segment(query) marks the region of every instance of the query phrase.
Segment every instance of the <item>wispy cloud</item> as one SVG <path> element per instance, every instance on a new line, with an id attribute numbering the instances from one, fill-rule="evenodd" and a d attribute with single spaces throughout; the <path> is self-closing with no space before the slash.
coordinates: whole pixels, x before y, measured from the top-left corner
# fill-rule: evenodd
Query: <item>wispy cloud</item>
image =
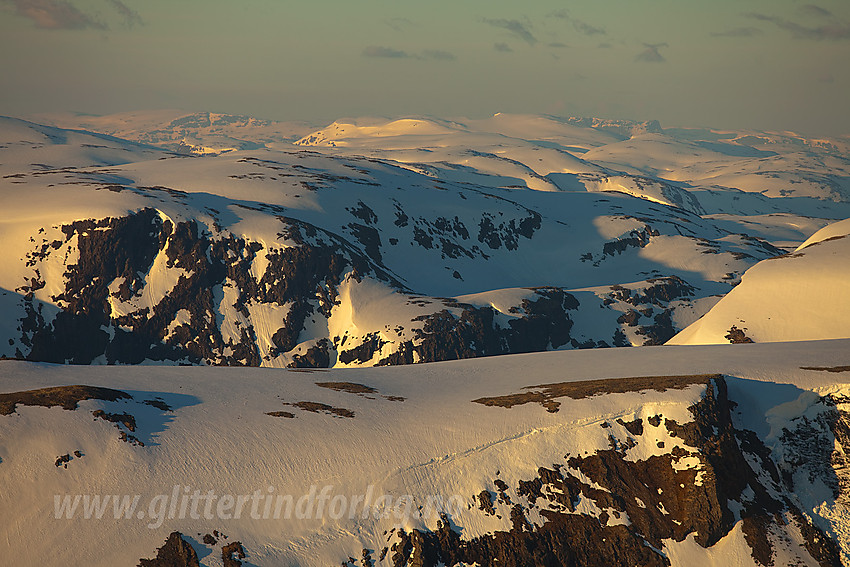
<path id="1" fill-rule="evenodd" d="M 567 48 L 569 47 L 569 45 L 561 42 L 551 42 L 547 44 L 548 47 L 560 49 Z"/>
<path id="2" fill-rule="evenodd" d="M 834 17 L 833 13 L 826 9 L 822 7 L 812 4 L 808 4 L 800 7 L 800 12 L 806 15 L 827 18 L 832 18 Z"/>
<path id="3" fill-rule="evenodd" d="M 16 13 L 21 16 L 31 19 L 38 28 L 56 30 L 84 29 L 89 28 L 103 30 L 107 29 L 107 25 L 95 20 L 65 0 L 0 0 L 0 2 L 14 6 Z"/>
<path id="4" fill-rule="evenodd" d="M 513 50 L 507 43 L 499 42 L 494 44 L 494 49 L 499 52 L 513 52 Z"/>
<path id="5" fill-rule="evenodd" d="M 570 22 L 575 30 L 584 35 L 590 36 L 597 35 L 604 35 L 608 32 L 603 28 L 594 26 L 584 21 L 574 17 L 565 9 L 564 9 L 549 13 L 549 17 L 565 20 Z"/>
<path id="6" fill-rule="evenodd" d="M 636 56 L 635 60 L 638 61 L 654 63 L 662 63 L 666 61 L 666 58 L 658 50 L 663 47 L 668 47 L 668 43 L 651 44 L 643 43 L 645 49 Z"/>
<path id="7" fill-rule="evenodd" d="M 439 60 L 447 61 L 456 60 L 456 56 L 452 53 L 447 51 L 441 50 L 429 50 L 431 49 L 422 51 L 422 58 L 428 59 Z"/>
<path id="8" fill-rule="evenodd" d="M 138 12 L 129 7 L 119 0 L 109 0 L 110 5 L 114 8 L 123 19 L 126 26 L 132 28 L 138 25 L 143 25 L 144 22 Z"/>
<path id="9" fill-rule="evenodd" d="M 710 36 L 717 37 L 754 37 L 762 34 L 763 33 L 761 29 L 754 27 L 739 27 L 737 28 L 731 29 L 721 32 L 711 32 Z"/>
<path id="10" fill-rule="evenodd" d="M 373 58 L 404 59 L 416 59 L 425 60 L 448 61 L 456 60 L 455 54 L 444 50 L 434 49 L 427 49 L 418 54 L 390 47 L 382 46 L 368 46 L 361 52 L 361 56 Z"/>
<path id="11" fill-rule="evenodd" d="M 596 27 L 589 24 L 585 22 L 577 20 L 573 20 L 573 25 L 576 30 L 585 35 L 590 36 L 600 34 L 607 34 L 607 31 L 603 28 Z"/>
<path id="12" fill-rule="evenodd" d="M 49 30 L 81 30 L 86 29 L 105 30 L 110 29 L 108 25 L 99 19 L 95 18 L 78 8 L 70 0 L 0 0 L 0 5 L 8 5 L 13 7 L 17 15 L 30 19 L 36 27 Z M 104 0 L 107 18 L 117 15 L 124 27 L 131 28 L 145 23 L 138 12 L 120 0 Z"/>
<path id="13" fill-rule="evenodd" d="M 416 26 L 416 24 L 407 18 L 401 17 L 395 17 L 384 20 L 385 24 L 394 30 L 400 32 L 408 30 Z"/>
<path id="14" fill-rule="evenodd" d="M 367 46 L 362 52 L 363 57 L 382 58 L 409 58 L 410 56 L 407 52 L 390 47 L 378 46 Z"/>
<path id="15" fill-rule="evenodd" d="M 813 5 L 808 5 L 802 9 L 807 9 L 809 15 L 816 15 L 829 19 L 826 23 L 815 25 L 806 25 L 780 17 L 759 13 L 751 13 L 745 14 L 748 18 L 771 23 L 780 29 L 791 33 L 794 38 L 801 39 L 826 40 L 850 40 L 850 23 L 838 20 L 828 11 Z"/>
<path id="16" fill-rule="evenodd" d="M 504 29 L 512 33 L 525 41 L 531 45 L 535 45 L 538 41 L 536 37 L 532 34 L 527 25 L 517 20 L 509 19 L 493 19 L 485 18 L 481 21 L 493 27 Z"/>

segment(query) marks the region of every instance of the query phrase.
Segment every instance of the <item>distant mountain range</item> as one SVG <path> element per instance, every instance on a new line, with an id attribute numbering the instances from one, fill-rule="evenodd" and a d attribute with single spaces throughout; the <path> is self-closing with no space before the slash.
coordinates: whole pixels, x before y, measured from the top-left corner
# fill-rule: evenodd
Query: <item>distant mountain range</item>
<path id="1" fill-rule="evenodd" d="M 156 123 L 158 116 L 80 117 L 81 124 L 99 124 L 104 132 L 133 133 L 133 140 L 3 118 L 0 146 L 6 213 L 0 302 L 6 315 L 0 354 L 9 358 L 76 363 L 157 363 L 307 367 L 392 365 L 554 349 L 655 345 L 664 344 L 705 313 L 756 263 L 792 251 L 816 229 L 850 214 L 848 161 L 838 142 L 805 140 L 789 135 L 680 130 L 667 133 L 656 123 L 504 115 L 468 122 L 427 119 L 338 121 L 281 149 L 283 125 L 251 118 L 199 113 Z M 235 133 L 252 148 L 194 157 L 172 146 L 178 134 L 203 144 Z M 744 324 L 726 316 L 711 341 Z M 784 335 L 767 333 L 765 340 L 781 340 Z M 688 331 L 676 340 L 705 335 Z M 828 336 L 848 336 L 838 328 Z"/>

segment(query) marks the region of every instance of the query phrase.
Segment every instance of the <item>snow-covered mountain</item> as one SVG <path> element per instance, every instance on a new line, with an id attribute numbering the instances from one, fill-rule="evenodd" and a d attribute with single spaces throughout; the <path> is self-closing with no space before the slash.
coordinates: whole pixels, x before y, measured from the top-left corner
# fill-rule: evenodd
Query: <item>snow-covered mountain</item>
<path id="1" fill-rule="evenodd" d="M 96 115 L 73 113 L 47 113 L 35 115 L 29 118 L 36 122 L 63 128 L 81 129 L 108 134 L 125 139 L 153 145 L 185 154 L 204 155 L 213 155 L 243 149 L 271 148 L 288 146 L 311 130 L 311 126 L 304 122 L 280 122 L 248 116 L 206 112 L 188 113 L 176 110 L 128 112 L 108 115 Z"/>
<path id="2" fill-rule="evenodd" d="M 250 150 L 199 159 L 111 138 L 113 145 L 90 143 L 87 135 L 6 118 L 3 151 L 14 158 L 3 164 L 6 220 L 0 228 L 4 242 L 0 300 L 7 314 L 1 353 L 7 357 L 56 362 L 138 363 L 148 361 L 242 365 L 290 366 L 385 365 L 563 348 L 662 344 L 701 315 L 755 263 L 784 252 L 770 242 L 778 225 L 786 229 L 777 243 L 785 246 L 796 215 L 757 217 L 755 237 L 740 219 L 702 217 L 684 189 L 667 194 L 663 180 L 636 181 L 630 189 L 581 174 L 585 189 L 545 191 L 505 184 L 506 174 L 488 170 L 491 153 L 467 180 L 439 168 L 382 158 L 341 155 L 338 150 Z M 802 198 L 810 207 L 841 213 L 849 203 Z M 565 123 L 591 140 L 615 134 Z M 551 151 L 528 143 L 516 152 Z M 27 165 L 26 151 L 37 154 L 39 165 Z M 805 227 L 820 227 L 826 220 L 806 219 Z M 458 156 L 469 152 L 461 146 L 448 148 Z M 555 154 L 579 161 L 562 149 Z"/>
<path id="3" fill-rule="evenodd" d="M 0 540 L 7 555 L 22 565 L 139 565 L 220 566 L 415 566 L 506 565 L 839 566 L 850 561 L 848 530 L 848 340 L 807 343 L 644 348 L 541 353 L 399 367 L 300 371 L 267 369 L 61 366 L 15 361 L 0 362 L 0 511 Z"/>
<path id="4" fill-rule="evenodd" d="M 848 179 L 840 142 L 687 130 L 667 134 L 656 124 L 503 115 L 467 122 L 425 119 L 339 121 L 283 150 L 266 147 L 267 122 L 206 114 L 172 120 L 203 134 L 228 126 L 257 141 L 253 149 L 197 158 L 136 141 L 3 118 L 0 153 L 6 219 L 0 227 L 4 244 L 0 299 L 4 310 L 2 356 L 55 362 L 120 363 L 156 362 L 311 367 L 400 364 L 552 349 L 663 344 L 702 315 L 754 264 L 792 249 L 830 219 L 850 216 L 850 203 L 841 189 Z M 779 194 L 753 186 L 763 171 L 783 168 L 783 178 L 803 175 L 802 164 L 830 183 L 793 183 Z M 108 130 L 132 132 L 137 140 L 158 141 L 139 132 L 162 121 L 162 116 L 103 117 Z M 739 187 L 700 186 L 707 172 L 738 175 Z"/>
<path id="5" fill-rule="evenodd" d="M 673 338 L 668 344 L 715 344 L 729 342 L 763 342 L 846 338 L 850 337 L 850 248 L 850 219 L 828 225 L 814 234 L 792 253 L 760 262 L 745 273 L 740 284 L 723 298 L 705 315 Z"/>
<path id="6" fill-rule="evenodd" d="M 0 548 L 21 565 L 141 565 L 145 567 L 342 566 L 351 567 L 571 566 L 837 566 L 850 564 L 850 503 L 847 261 L 850 226 L 850 148 L 844 139 L 817 140 L 781 133 L 662 128 L 658 123 L 500 114 L 487 119 L 341 119 L 322 129 L 228 115 L 167 113 L 43 117 L 42 123 L 0 117 L 0 359 L 0 382 Z"/>

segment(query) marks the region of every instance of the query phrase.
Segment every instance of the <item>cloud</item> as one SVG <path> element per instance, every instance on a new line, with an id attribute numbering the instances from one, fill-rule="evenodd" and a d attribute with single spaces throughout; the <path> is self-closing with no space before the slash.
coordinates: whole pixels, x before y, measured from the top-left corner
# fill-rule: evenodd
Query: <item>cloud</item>
<path id="1" fill-rule="evenodd" d="M 89 28 L 103 30 L 107 29 L 106 25 L 93 19 L 65 0 L 0 0 L 4 3 L 13 5 L 18 15 L 31 19 L 38 28 L 56 30 L 84 29 Z"/>
<path id="2" fill-rule="evenodd" d="M 535 36 L 531 33 L 527 26 L 517 20 L 499 19 L 491 19 L 485 18 L 481 21 L 493 27 L 504 29 L 516 35 L 531 45 L 535 45 L 538 41 Z"/>
<path id="3" fill-rule="evenodd" d="M 556 18 L 571 22 L 574 29 L 580 33 L 590 36 L 599 34 L 604 35 L 608 32 L 603 28 L 594 26 L 577 18 L 572 17 L 567 10 L 562 9 L 551 13 L 550 12 L 549 17 Z"/>
<path id="4" fill-rule="evenodd" d="M 367 46 L 362 52 L 362 56 L 376 58 L 410 58 L 409 54 L 402 50 L 398 50 L 393 48 L 380 46 Z"/>
<path id="5" fill-rule="evenodd" d="M 499 52 L 513 52 L 513 50 L 508 44 L 499 42 L 501 43 L 495 43 L 494 45 L 494 49 Z"/>
<path id="6" fill-rule="evenodd" d="M 121 15 L 124 20 L 124 24 L 129 28 L 132 28 L 136 25 L 143 25 L 144 23 L 142 19 L 138 13 L 119 0 L 109 0 L 109 2 L 116 11 Z"/>
<path id="7" fill-rule="evenodd" d="M 579 20 L 573 19 L 573 27 L 582 34 L 590 36 L 600 34 L 607 34 L 607 31 L 603 28 L 596 27 L 589 24 L 585 22 Z"/>
<path id="8" fill-rule="evenodd" d="M 763 33 L 761 29 L 753 27 L 740 27 L 738 28 L 732 29 L 722 32 L 712 32 L 710 35 L 714 37 L 752 37 L 760 35 Z"/>
<path id="9" fill-rule="evenodd" d="M 447 61 L 456 60 L 456 56 L 452 53 L 447 51 L 441 50 L 424 50 L 422 53 L 422 57 L 426 59 L 440 60 Z"/>
<path id="10" fill-rule="evenodd" d="M 599 48 L 605 49 L 612 48 L 612 44 L 607 42 L 603 42 L 597 45 L 598 49 Z"/>
<path id="11" fill-rule="evenodd" d="M 376 58 L 403 59 L 412 59 L 450 61 L 456 60 L 456 56 L 452 53 L 447 51 L 435 49 L 429 49 L 425 50 L 420 54 L 412 54 L 405 51 L 390 47 L 380 46 L 367 46 L 360 54 L 365 57 Z"/>
<path id="12" fill-rule="evenodd" d="M 746 17 L 757 20 L 771 23 L 781 29 L 790 32 L 796 39 L 833 40 L 850 40 L 850 23 L 840 21 L 833 17 L 831 13 L 813 5 L 809 5 L 809 12 L 813 8 L 817 10 L 819 15 L 828 17 L 830 22 L 814 26 L 808 26 L 779 17 L 758 13 L 748 13 Z"/>
<path id="13" fill-rule="evenodd" d="M 801 13 L 808 15 L 827 18 L 834 18 L 834 15 L 828 10 L 819 6 L 812 4 L 808 4 L 803 6 L 799 9 Z"/>
<path id="14" fill-rule="evenodd" d="M 830 73 L 827 72 L 820 75 L 819 74 L 818 80 L 819 82 L 827 84 L 831 84 L 835 82 L 834 76 Z"/>
<path id="15" fill-rule="evenodd" d="M 403 17 L 394 17 L 383 21 L 385 24 L 394 30 L 400 32 L 405 31 L 411 28 L 416 27 L 415 23 L 408 19 Z"/>
<path id="16" fill-rule="evenodd" d="M 658 52 L 660 47 L 668 47 L 668 43 L 652 44 L 648 44 L 644 43 L 645 49 L 636 56 L 635 60 L 644 62 L 659 63 L 665 62 L 666 58 Z"/>
<path id="17" fill-rule="evenodd" d="M 547 47 L 556 48 L 568 48 L 569 46 L 570 45 L 560 42 L 553 42 L 546 44 L 549 46 Z"/>

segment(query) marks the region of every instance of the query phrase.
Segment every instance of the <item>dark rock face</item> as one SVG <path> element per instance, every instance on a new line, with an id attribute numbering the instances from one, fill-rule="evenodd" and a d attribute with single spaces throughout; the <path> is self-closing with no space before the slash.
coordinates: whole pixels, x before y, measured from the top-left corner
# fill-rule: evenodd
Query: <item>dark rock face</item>
<path id="1" fill-rule="evenodd" d="M 497 204 L 472 218 L 446 215 L 415 216 L 394 198 L 389 213 L 375 202 L 359 200 L 345 208 L 344 223 L 334 232 L 289 216 L 283 206 L 245 202 L 230 203 L 226 206 L 268 216 L 281 224 L 275 239 L 261 242 L 222 230 L 224 212 L 208 206 L 204 210 L 211 218 L 170 218 L 155 208 L 144 208 L 122 217 L 82 220 L 53 228 L 56 234 L 35 240 L 26 261 L 33 274 L 16 290 L 21 296 L 20 336 L 9 337 L 8 355 L 18 359 L 77 364 L 135 364 L 151 361 L 184 364 L 317 368 L 341 365 L 395 365 L 557 349 L 663 344 L 678 332 L 671 315 L 677 304 L 692 299 L 698 290 L 677 276 L 653 276 L 641 282 L 611 286 L 609 292 L 571 292 L 561 287 L 537 287 L 502 314 L 490 305 L 417 295 L 418 305 L 434 305 L 408 318 L 392 310 L 369 318 L 374 328 L 358 328 L 358 336 L 332 336 L 325 323 L 340 302 L 340 286 L 347 282 L 377 281 L 402 297 L 416 292 L 385 264 L 391 248 L 405 245 L 426 251 L 457 282 L 469 277 L 467 262 L 482 263 L 537 242 L 547 220 L 541 214 L 503 197 L 468 187 L 468 194 Z M 595 266 L 635 252 L 661 233 L 654 227 L 674 224 L 681 234 L 691 220 L 678 217 L 685 212 L 658 210 L 653 218 L 617 216 L 643 225 L 620 238 L 604 242 L 580 258 Z M 123 187 L 119 189 L 164 202 L 188 203 L 191 194 L 163 187 Z M 282 177 L 303 170 L 246 158 L 242 162 Z M 324 190 L 343 178 L 315 170 L 313 191 Z M 46 273 L 56 278 L 54 264 L 64 258 L 65 273 L 62 281 L 46 281 Z M 574 316 L 579 309 L 601 314 L 600 323 Z M 757 245 L 744 242 L 736 247 L 749 250 Z M 44 288 L 55 290 L 47 300 Z M 362 183 L 356 179 L 345 177 L 347 183 Z"/>
<path id="2" fill-rule="evenodd" d="M 768 535 L 791 525 L 803 535 L 805 550 L 823 566 L 841 566 L 836 544 L 808 520 L 789 498 L 781 497 L 783 480 L 767 449 L 751 432 L 734 429 L 730 412 L 734 404 L 727 398 L 726 383 L 721 376 L 698 377 L 707 384 L 702 400 L 690 408 L 694 421 L 683 424 L 657 416 L 646 421 L 617 422 L 623 428 L 615 431 L 609 426 L 611 448 L 590 455 L 565 457 L 564 463 L 538 469 L 538 477 L 520 481 L 514 489 L 516 500 L 507 495 L 508 485 L 497 478 L 493 483 L 500 496 L 497 502 L 488 488 L 476 496 L 476 506 L 484 515 L 509 514 L 513 528 L 464 541 L 445 515 L 434 531 L 398 531 L 391 549 L 392 564 L 396 567 L 470 564 L 516 566 L 670 565 L 669 560 L 661 552 L 665 540 L 682 541 L 691 534 L 702 547 L 711 547 L 730 532 L 737 520 L 730 503 L 737 507 L 743 523 L 745 539 L 757 564 L 772 565 L 773 545 Z M 683 443 L 668 453 L 641 460 L 624 459 L 637 438 L 661 426 Z M 580 499 L 593 501 L 598 513 L 577 513 L 576 507 Z M 546 521 L 540 526 L 531 523 L 526 516 L 533 509 Z M 675 466 L 683 458 L 698 459 L 698 468 Z"/>
<path id="3" fill-rule="evenodd" d="M 287 366 L 291 368 L 326 368 L 330 366 L 329 341 L 326 339 L 320 339 L 314 346 L 310 347 L 304 355 L 293 355 L 293 362 Z"/>
<path id="4" fill-rule="evenodd" d="M 574 341 L 569 334 L 573 324 L 568 312 L 578 308 L 579 304 L 574 296 L 558 288 L 535 288 L 534 292 L 536 299 L 523 299 L 520 307 L 512 309 L 521 317 L 510 320 L 507 328 L 501 328 L 494 323 L 496 312 L 492 307 L 480 307 L 448 301 L 447 306 L 462 309 L 459 317 L 447 309 L 419 318 L 425 322 L 421 330 L 416 330 L 416 337 L 411 349 L 425 362 L 458 359 L 503 354 L 541 351 L 564 346 Z"/>
<path id="5" fill-rule="evenodd" d="M 385 343 L 381 340 L 379 333 L 376 332 L 367 334 L 363 341 L 357 347 L 339 352 L 338 358 L 342 362 L 347 364 L 353 362 L 365 363 L 372 359 L 375 353 L 378 352 Z"/>
<path id="6" fill-rule="evenodd" d="M 642 289 L 632 289 L 619 285 L 613 285 L 604 302 L 611 304 L 616 302 L 633 307 L 621 315 L 617 320 L 623 326 L 636 327 L 635 334 L 645 336 L 644 346 L 658 345 L 663 344 L 673 337 L 678 331 L 674 326 L 671 319 L 672 309 L 668 307 L 669 303 L 679 300 L 687 300 L 695 295 L 695 288 L 677 276 L 650 278 Z"/>
<path id="7" fill-rule="evenodd" d="M 195 551 L 189 543 L 184 540 L 181 533 L 176 531 L 171 533 L 162 547 L 157 550 L 157 555 L 155 559 L 141 559 L 139 563 L 139 567 L 200 567 L 199 560 Z"/>
<path id="8" fill-rule="evenodd" d="M 246 558 L 246 554 L 240 541 L 236 541 L 222 547 L 221 554 L 222 560 L 224 567 L 239 567 L 243 564 L 241 560 Z"/>
<path id="9" fill-rule="evenodd" d="M 225 340 L 214 316 L 219 310 L 214 291 L 219 286 L 234 286 L 238 292 L 234 309 L 248 319 L 247 302 L 287 304 L 291 307 L 271 339 L 279 353 L 293 349 L 307 317 L 316 313 L 329 316 L 344 269 L 350 269 L 400 285 L 349 244 L 296 220 L 280 217 L 284 235 L 296 245 L 266 252 L 268 267 L 263 277 L 250 277 L 250 266 L 263 247 L 258 243 L 228 235 L 216 237 L 202 230 L 194 220 L 175 224 L 161 219 L 154 209 L 145 209 L 126 217 L 78 222 L 62 227 L 67 242 L 76 236 L 80 260 L 69 267 L 65 291 L 53 298 L 63 308 L 49 325 L 40 314 L 40 305 L 32 300 L 32 285 L 24 328 L 29 360 L 86 364 L 103 355 L 109 363 L 140 363 L 146 359 L 179 362 L 258 366 L 261 362 L 252 325 L 243 326 L 238 340 Z M 164 252 L 169 267 L 184 270 L 173 289 L 155 305 L 124 316 L 113 317 L 109 299 L 128 302 L 142 294 L 144 274 L 150 271 L 155 256 Z M 296 360 L 294 366 L 328 366 L 326 342 Z M 190 321 L 174 328 L 168 337 L 168 328 L 181 310 L 189 311 Z M 111 282 L 120 282 L 115 291 L 108 289 Z"/>

